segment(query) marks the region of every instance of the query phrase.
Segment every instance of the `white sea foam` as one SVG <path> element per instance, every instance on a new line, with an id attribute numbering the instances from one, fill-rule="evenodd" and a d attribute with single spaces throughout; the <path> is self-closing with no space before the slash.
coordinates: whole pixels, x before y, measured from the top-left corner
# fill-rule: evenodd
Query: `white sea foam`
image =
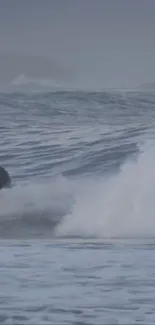
<path id="1" fill-rule="evenodd" d="M 76 202 L 73 208 L 72 213 L 65 218 L 63 223 L 59 224 L 57 235 L 78 236 L 113 237 L 114 236 L 155 236 L 155 170 L 154 166 L 155 156 L 155 152 L 154 148 L 145 146 L 145 150 L 141 151 L 136 161 L 126 161 L 117 175 L 108 179 L 100 179 L 100 181 L 92 181 L 82 182 L 78 188 L 76 195 Z"/>

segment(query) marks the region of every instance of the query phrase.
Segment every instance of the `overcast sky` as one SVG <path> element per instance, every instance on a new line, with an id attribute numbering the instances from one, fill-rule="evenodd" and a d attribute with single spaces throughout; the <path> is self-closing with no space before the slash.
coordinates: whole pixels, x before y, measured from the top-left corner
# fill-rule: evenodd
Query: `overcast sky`
<path id="1" fill-rule="evenodd" d="M 76 72 L 79 78 L 87 80 L 92 80 L 116 87 L 125 84 L 133 85 L 143 82 L 155 81 L 155 0 L 0 0 L 0 52 L 9 52 L 22 53 L 32 55 L 41 55 L 55 59 L 60 60 L 61 64 L 71 66 Z"/>

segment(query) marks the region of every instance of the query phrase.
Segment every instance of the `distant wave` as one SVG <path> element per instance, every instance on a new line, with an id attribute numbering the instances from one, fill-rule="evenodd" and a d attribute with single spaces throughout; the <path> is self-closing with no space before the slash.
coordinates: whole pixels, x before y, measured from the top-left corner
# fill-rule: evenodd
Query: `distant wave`
<path id="1" fill-rule="evenodd" d="M 66 81 L 65 79 L 50 78 L 46 77 L 44 78 L 28 77 L 24 74 L 20 74 L 12 80 L 10 85 L 13 90 L 22 91 L 26 90 L 35 91 L 39 90 L 40 91 L 72 91 L 93 92 L 109 92 L 110 90 L 110 94 L 113 92 L 134 92 L 135 90 L 134 88 L 130 89 L 124 88 L 114 88 L 104 87 L 95 83 L 90 82 L 90 80 L 81 80 L 73 79 L 69 81 L 67 77 Z"/>
<path id="2" fill-rule="evenodd" d="M 64 87 L 63 85 L 59 83 L 55 80 L 51 78 L 29 78 L 22 74 L 20 75 L 14 79 L 13 80 L 11 83 L 12 86 L 36 86 L 48 88 L 54 87 L 55 88 L 59 88 L 57 89 Z"/>

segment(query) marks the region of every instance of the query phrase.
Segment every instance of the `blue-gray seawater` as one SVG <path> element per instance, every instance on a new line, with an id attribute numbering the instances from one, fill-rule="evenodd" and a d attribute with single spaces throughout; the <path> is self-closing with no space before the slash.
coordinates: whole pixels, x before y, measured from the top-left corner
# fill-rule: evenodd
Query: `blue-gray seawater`
<path id="1" fill-rule="evenodd" d="M 0 195 L 0 324 L 14 324 L 92 325 L 115 324 L 155 324 L 155 131 L 155 92 L 98 92 L 57 91 L 45 93 L 0 93 L 0 164 L 6 168 L 12 177 L 12 189 L 2 189 Z"/>

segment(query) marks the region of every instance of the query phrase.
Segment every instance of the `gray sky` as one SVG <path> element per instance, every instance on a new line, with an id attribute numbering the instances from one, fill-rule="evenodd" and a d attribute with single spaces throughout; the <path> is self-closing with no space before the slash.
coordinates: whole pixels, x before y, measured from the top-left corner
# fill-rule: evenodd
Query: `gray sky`
<path id="1" fill-rule="evenodd" d="M 71 67 L 72 71 L 76 73 L 78 80 L 82 80 L 86 83 L 101 83 L 105 86 L 118 86 L 127 85 L 131 86 L 143 82 L 155 81 L 155 0 L 0 0 L 0 53 L 5 52 L 29 55 L 40 55 L 60 61 L 60 65 Z"/>

